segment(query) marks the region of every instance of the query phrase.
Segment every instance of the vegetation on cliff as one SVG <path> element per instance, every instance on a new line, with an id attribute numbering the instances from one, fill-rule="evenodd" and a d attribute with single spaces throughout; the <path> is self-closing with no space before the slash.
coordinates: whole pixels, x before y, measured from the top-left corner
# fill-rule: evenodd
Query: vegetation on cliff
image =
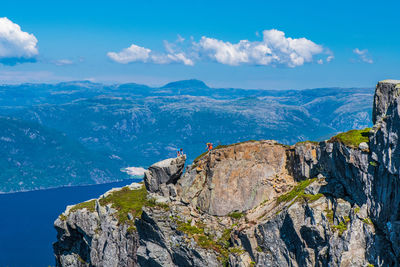
<path id="1" fill-rule="evenodd" d="M 369 141 L 369 133 L 371 129 L 372 128 L 366 128 L 362 130 L 351 130 L 347 132 L 341 133 L 331 138 L 329 141 L 334 142 L 332 141 L 337 141 L 342 143 L 347 146 L 352 147 L 357 149 L 360 144 L 360 143 L 364 142 L 368 143 Z"/>
<path id="2" fill-rule="evenodd" d="M 140 217 L 142 213 L 142 206 L 157 207 L 165 209 L 170 207 L 166 204 L 160 203 L 156 203 L 154 199 L 148 198 L 148 193 L 144 185 L 138 189 L 131 189 L 127 186 L 119 190 L 111 193 L 103 198 L 99 199 L 99 203 L 101 206 L 105 206 L 111 203 L 111 207 L 117 210 L 117 214 L 116 215 L 120 224 L 128 223 L 134 230 L 134 219 Z M 96 200 L 91 200 L 77 204 L 70 209 L 69 214 L 78 210 L 85 209 L 91 212 L 95 212 L 95 204 Z M 62 215 L 59 217 L 63 220 L 66 220 L 66 216 Z"/>
<path id="3" fill-rule="evenodd" d="M 301 181 L 290 191 L 284 194 L 279 196 L 276 200 L 278 204 L 291 201 L 294 199 L 297 201 L 298 200 L 302 200 L 310 202 L 313 202 L 317 200 L 324 195 L 320 194 L 312 195 L 311 194 L 307 194 L 304 192 L 305 188 L 315 181 L 318 178 L 314 178 L 312 179 L 308 179 Z"/>
<path id="4" fill-rule="evenodd" d="M 71 213 L 78 210 L 86 208 L 88 211 L 93 212 L 95 209 L 95 199 L 91 200 L 77 204 L 70 209 L 69 212 Z"/>

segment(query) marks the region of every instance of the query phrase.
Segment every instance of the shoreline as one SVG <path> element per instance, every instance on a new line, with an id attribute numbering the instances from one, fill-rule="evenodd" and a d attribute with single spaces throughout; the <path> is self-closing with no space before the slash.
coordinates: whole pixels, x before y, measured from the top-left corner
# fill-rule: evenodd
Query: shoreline
<path id="1" fill-rule="evenodd" d="M 67 185 L 50 187 L 34 189 L 30 190 L 13 191 L 7 192 L 1 192 L 0 190 L 0 195 L 5 195 L 21 193 L 25 193 L 42 191 L 58 189 L 76 187 L 84 187 L 89 186 L 104 185 L 108 184 L 117 183 L 125 181 L 129 181 L 133 182 L 140 181 L 138 182 L 143 181 L 143 177 L 139 177 L 135 178 L 130 178 L 112 181 L 101 183 L 88 184 L 74 185 Z"/>

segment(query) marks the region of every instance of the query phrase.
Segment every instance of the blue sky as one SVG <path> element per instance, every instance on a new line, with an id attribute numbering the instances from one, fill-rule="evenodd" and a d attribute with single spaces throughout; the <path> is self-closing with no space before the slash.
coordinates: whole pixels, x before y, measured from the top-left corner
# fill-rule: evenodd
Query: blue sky
<path id="1" fill-rule="evenodd" d="M 373 87 L 378 80 L 389 78 L 400 78 L 398 64 L 400 60 L 400 23 L 398 18 L 399 2 L 386 0 L 384 4 L 371 1 L 77 1 L 21 1 L 15 0 L 2 3 L 0 17 L 9 19 L 0 24 L 0 83 L 43 82 L 90 79 L 94 81 L 109 83 L 132 82 L 160 85 L 170 81 L 193 78 L 201 79 L 211 86 L 273 89 L 329 87 Z M 3 28 L 19 25 L 21 33 L 10 37 Z"/>

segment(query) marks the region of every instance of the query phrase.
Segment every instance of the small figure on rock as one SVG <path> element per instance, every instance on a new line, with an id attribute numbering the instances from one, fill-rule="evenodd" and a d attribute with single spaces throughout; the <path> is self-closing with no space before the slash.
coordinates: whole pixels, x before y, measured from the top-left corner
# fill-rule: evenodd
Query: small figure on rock
<path id="1" fill-rule="evenodd" d="M 183 156 L 184 156 L 184 153 L 182 148 L 180 148 L 180 154 L 178 155 Z"/>
<path id="2" fill-rule="evenodd" d="M 209 153 L 213 148 L 213 144 L 211 143 L 207 143 L 207 148 Z"/>

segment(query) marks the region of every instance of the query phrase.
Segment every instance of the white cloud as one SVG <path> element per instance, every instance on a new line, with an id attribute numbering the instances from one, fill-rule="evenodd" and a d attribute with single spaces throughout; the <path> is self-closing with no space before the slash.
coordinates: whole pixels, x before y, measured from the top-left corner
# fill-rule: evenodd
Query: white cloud
<path id="1" fill-rule="evenodd" d="M 307 62 L 313 62 L 313 56 L 324 53 L 323 47 L 305 38 L 294 39 L 286 36 L 284 32 L 273 29 L 263 31 L 263 41 L 254 41 L 242 40 L 237 43 L 231 43 L 216 39 L 203 36 L 199 42 L 195 44 L 200 54 L 204 55 L 220 63 L 234 66 L 243 64 L 260 65 L 270 65 L 275 64 L 286 65 L 290 67 L 300 66 Z"/>
<path id="2" fill-rule="evenodd" d="M 22 31 L 19 25 L 14 23 L 7 18 L 3 17 L 4 18 L 0 18 L 0 62 L 4 64 L 15 64 L 21 62 L 31 61 L 35 61 L 35 58 L 38 54 L 37 41 L 36 37 L 32 34 Z"/>
<path id="3" fill-rule="evenodd" d="M 112 60 L 118 63 L 125 64 L 134 62 L 138 62 L 159 64 L 182 63 L 185 65 L 194 65 L 194 62 L 186 56 L 184 52 L 176 52 L 174 46 L 169 43 L 165 41 L 164 46 L 168 53 L 155 53 L 150 49 L 146 48 L 133 44 L 128 48 L 124 49 L 120 52 L 110 52 L 106 55 Z"/>
<path id="4" fill-rule="evenodd" d="M 71 60 L 67 59 L 59 59 L 61 60 L 57 60 L 53 61 L 54 64 L 58 66 L 71 65 L 75 63 Z"/>
<path id="5" fill-rule="evenodd" d="M 361 50 L 357 48 L 356 47 L 353 51 L 354 53 L 358 55 L 360 60 L 367 63 L 372 64 L 373 62 L 373 60 L 369 57 L 368 52 L 368 50 L 367 49 Z"/>
<path id="6" fill-rule="evenodd" d="M 107 53 L 107 56 L 114 61 L 123 64 L 125 64 L 133 62 L 146 62 L 148 61 L 151 50 L 149 49 L 132 44 L 130 47 L 123 49 L 120 53 L 112 52 Z"/>
<path id="7" fill-rule="evenodd" d="M 177 36 L 177 38 L 176 42 L 181 43 L 185 41 L 185 37 L 184 39 L 179 33 Z"/>
<path id="8" fill-rule="evenodd" d="M 185 40 L 182 36 L 178 35 L 178 39 L 172 43 L 164 41 L 165 52 L 159 53 L 143 47 L 133 44 L 129 47 L 119 52 L 111 52 L 107 53 L 108 57 L 114 61 L 120 63 L 125 64 L 133 62 L 138 62 L 160 64 L 181 63 L 185 65 L 194 65 L 195 61 L 210 60 L 223 64 L 234 66 L 246 64 L 249 65 L 285 65 L 289 67 L 296 67 L 315 60 L 318 64 L 323 64 L 324 60 L 320 58 L 323 55 L 327 56 L 326 62 L 330 62 L 333 58 L 332 53 L 328 50 L 306 38 L 294 38 L 286 37 L 284 32 L 273 29 L 262 31 L 262 41 L 256 41 L 242 40 L 237 43 L 233 43 L 204 36 L 197 42 L 190 38 L 189 45 L 185 45 Z"/>

